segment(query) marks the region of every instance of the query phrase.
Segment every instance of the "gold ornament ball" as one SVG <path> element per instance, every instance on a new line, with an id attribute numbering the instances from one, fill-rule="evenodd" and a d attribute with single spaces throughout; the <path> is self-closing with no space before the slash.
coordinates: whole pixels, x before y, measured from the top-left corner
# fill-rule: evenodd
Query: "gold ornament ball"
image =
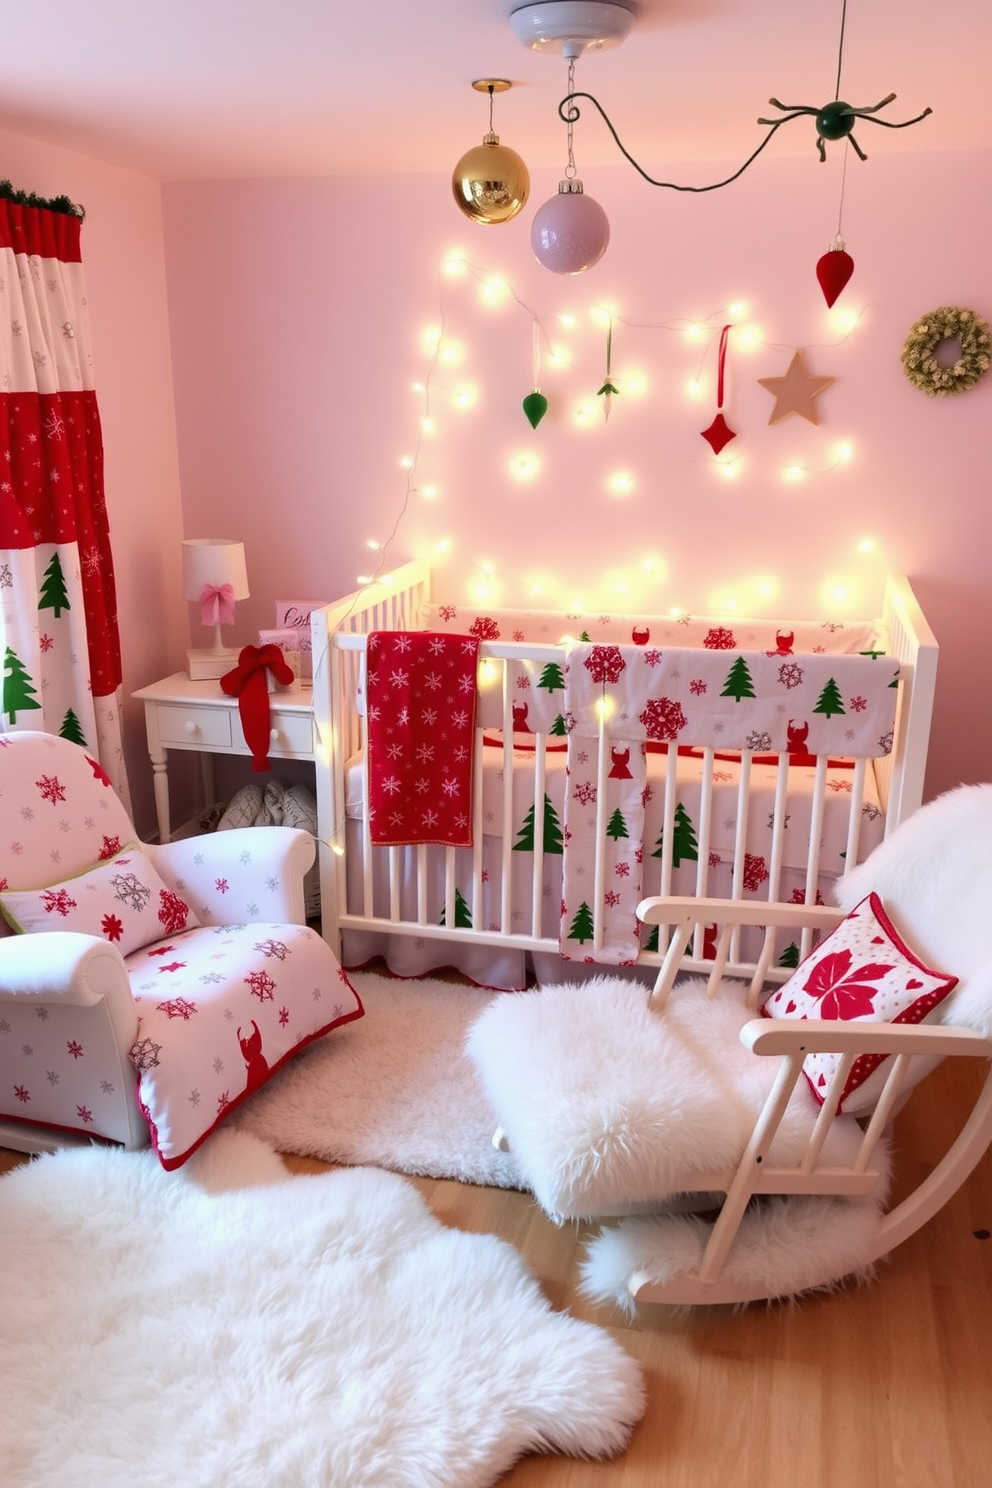
<path id="1" fill-rule="evenodd" d="M 527 200 L 530 185 L 528 169 L 522 158 L 510 148 L 500 145 L 498 136 L 491 133 L 485 136 L 482 143 L 466 152 L 457 163 L 452 176 L 452 186 L 455 199 L 462 212 L 470 219 L 484 225 L 494 225 L 508 221 L 519 213 Z"/>

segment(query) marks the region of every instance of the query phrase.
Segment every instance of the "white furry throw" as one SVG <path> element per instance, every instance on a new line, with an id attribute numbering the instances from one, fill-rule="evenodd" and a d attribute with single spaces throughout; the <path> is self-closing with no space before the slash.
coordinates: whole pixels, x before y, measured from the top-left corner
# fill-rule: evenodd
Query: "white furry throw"
<path id="1" fill-rule="evenodd" d="M 702 979 L 677 985 L 663 1014 L 648 1009 L 645 987 L 606 976 L 585 983 L 560 985 L 498 998 L 470 1028 L 467 1045 L 524 1178 L 544 1209 L 555 1218 L 603 1214 L 686 1190 L 698 1175 L 735 1167 L 778 1069 L 779 1059 L 754 1055 L 740 1043 L 739 1029 L 755 1015 L 745 1008 L 741 983 L 725 982 L 709 1000 Z M 803 1079 L 798 1085 L 770 1154 L 771 1161 L 793 1162 L 804 1148 L 819 1109 Z M 823 1160 L 849 1161 L 861 1138 L 860 1128 L 848 1117 L 833 1123 Z"/>
<path id="2" fill-rule="evenodd" d="M 605 1331 L 551 1310 L 517 1252 L 493 1236 L 468 1235 L 440 1225 L 410 1183 L 368 1168 L 290 1179 L 272 1151 L 245 1134 L 221 1130 L 181 1172 L 166 1175 L 152 1154 L 93 1148 L 42 1157 L 0 1179 L 0 1483 L 9 1488 L 308 1488 L 477 1488 L 495 1483 L 521 1453 L 546 1450 L 599 1458 L 620 1450 L 644 1407 L 640 1368 Z"/>

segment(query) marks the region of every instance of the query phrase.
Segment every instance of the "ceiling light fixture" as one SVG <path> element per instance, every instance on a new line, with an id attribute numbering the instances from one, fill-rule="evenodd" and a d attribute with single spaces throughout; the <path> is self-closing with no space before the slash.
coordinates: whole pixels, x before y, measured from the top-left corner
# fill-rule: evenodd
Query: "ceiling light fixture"
<path id="1" fill-rule="evenodd" d="M 567 165 L 556 195 L 539 207 L 531 227 L 531 244 L 537 260 L 552 272 L 569 275 L 584 272 L 600 261 L 611 238 L 608 217 L 598 202 L 586 195 L 575 164 L 573 131 L 578 109 L 562 114 L 567 130 Z M 516 37 L 533 50 L 559 52 L 568 60 L 567 97 L 574 97 L 575 63 L 585 52 L 603 50 L 620 44 L 628 35 L 635 18 L 632 6 L 619 0 L 540 0 L 511 12 L 510 23 Z"/>
<path id="2" fill-rule="evenodd" d="M 466 216 L 483 225 L 496 225 L 510 220 L 520 212 L 529 194 L 529 174 L 525 163 L 518 153 L 500 143 L 499 137 L 493 131 L 493 98 L 495 93 L 508 91 L 512 85 L 507 79 L 479 79 L 472 82 L 473 89 L 489 94 L 489 128 L 481 144 L 467 151 L 457 163 L 452 176 L 452 186 L 456 202 Z"/>
<path id="3" fill-rule="evenodd" d="M 509 19 L 516 38 L 534 50 L 559 52 L 569 60 L 568 90 L 557 109 L 568 130 L 568 166 L 557 195 L 538 210 L 532 229 L 532 246 L 540 262 L 557 273 L 579 273 L 599 261 L 609 241 L 609 225 L 602 208 L 585 195 L 573 162 L 573 127 L 582 114 L 576 100 L 585 99 L 599 112 L 620 152 L 649 185 L 696 194 L 717 189 L 735 182 L 770 142 L 779 127 L 793 119 L 811 115 L 815 121 L 817 147 L 821 161 L 826 159 L 825 142 L 847 140 L 861 160 L 867 158 L 852 134 L 856 122 L 863 120 L 897 130 L 921 121 L 933 111 L 929 108 L 902 122 L 880 119 L 879 112 L 896 98 L 892 93 L 873 106 L 852 106 L 840 98 L 840 92 L 847 0 L 842 0 L 835 100 L 822 106 L 781 104 L 776 98 L 768 101 L 783 114 L 777 119 L 758 118 L 768 131 L 762 141 L 733 174 L 719 182 L 696 186 L 658 180 L 649 175 L 625 147 L 604 108 L 592 94 L 574 89 L 574 61 L 587 51 L 608 49 L 623 42 L 636 19 L 635 0 L 535 0 L 512 11 Z"/>

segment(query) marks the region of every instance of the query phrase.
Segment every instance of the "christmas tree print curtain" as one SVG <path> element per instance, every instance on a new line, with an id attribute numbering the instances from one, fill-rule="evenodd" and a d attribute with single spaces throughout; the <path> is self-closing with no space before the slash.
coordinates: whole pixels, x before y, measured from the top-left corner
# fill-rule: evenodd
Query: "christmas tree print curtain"
<path id="1" fill-rule="evenodd" d="M 121 667 L 113 568 L 104 495 L 102 436 L 94 386 L 89 326 L 80 250 L 81 213 L 65 199 L 41 205 L 3 183 L 0 187 L 0 590 L 3 658 L 1 732 L 31 728 L 62 736 L 84 745 L 103 766 L 127 804 L 119 718 Z"/>

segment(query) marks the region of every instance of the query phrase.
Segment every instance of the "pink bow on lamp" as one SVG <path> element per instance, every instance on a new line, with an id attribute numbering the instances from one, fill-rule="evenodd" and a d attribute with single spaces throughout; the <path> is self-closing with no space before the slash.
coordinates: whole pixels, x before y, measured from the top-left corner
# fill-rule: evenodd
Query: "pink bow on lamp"
<path id="1" fill-rule="evenodd" d="M 233 585 L 229 583 L 218 585 L 204 584 L 199 597 L 201 624 L 208 627 L 219 625 L 233 625 L 235 618 L 235 597 Z"/>

